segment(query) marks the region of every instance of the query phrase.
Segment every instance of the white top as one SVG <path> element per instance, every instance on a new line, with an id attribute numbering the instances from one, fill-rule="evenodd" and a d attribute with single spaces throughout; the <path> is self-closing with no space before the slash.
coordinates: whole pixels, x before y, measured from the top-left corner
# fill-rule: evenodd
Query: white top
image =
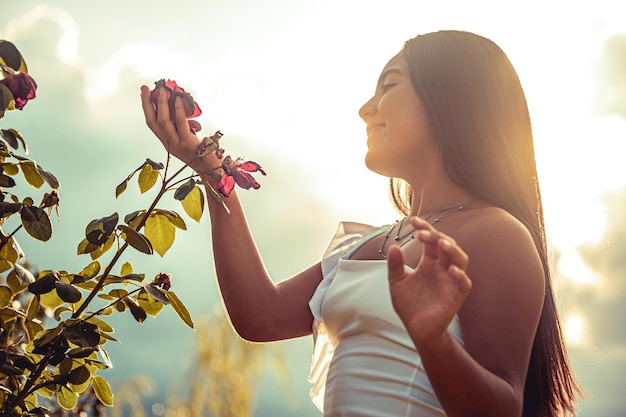
<path id="1" fill-rule="evenodd" d="M 420 358 L 408 333 L 393 309 L 390 298 L 387 275 L 387 263 L 383 260 L 349 260 L 350 256 L 364 242 L 389 228 L 375 228 L 364 224 L 343 222 L 339 226 L 338 230 L 322 260 L 322 270 L 324 277 L 308 304 L 315 318 L 313 328 L 315 345 L 309 381 L 313 384 L 310 397 L 326 417 L 338 417 L 342 416 L 361 417 L 416 416 L 422 417 L 445 416 L 422 366 Z M 458 317 L 456 315 L 448 329 L 462 344 L 462 334 Z"/>

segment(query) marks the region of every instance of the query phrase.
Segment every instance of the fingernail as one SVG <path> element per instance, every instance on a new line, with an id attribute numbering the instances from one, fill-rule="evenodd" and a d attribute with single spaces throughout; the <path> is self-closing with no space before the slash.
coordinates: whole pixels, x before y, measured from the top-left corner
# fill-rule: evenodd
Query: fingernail
<path id="1" fill-rule="evenodd" d="M 445 248 L 449 248 L 450 246 L 450 241 L 446 239 L 441 239 L 441 245 Z"/>

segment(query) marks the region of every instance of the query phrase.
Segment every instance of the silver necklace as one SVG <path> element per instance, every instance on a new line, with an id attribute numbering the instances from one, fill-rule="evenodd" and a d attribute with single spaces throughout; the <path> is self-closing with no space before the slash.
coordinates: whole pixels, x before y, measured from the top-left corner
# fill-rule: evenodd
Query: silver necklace
<path id="1" fill-rule="evenodd" d="M 400 223 L 394 239 L 395 242 L 400 241 L 408 237 L 408 238 L 399 244 L 399 247 L 403 247 L 409 242 L 415 239 L 418 233 L 414 230 L 400 237 L 400 232 L 403 226 L 404 221 L 406 218 L 405 216 L 401 221 L 397 221 L 392 224 L 385 235 L 378 253 L 383 258 L 387 258 L 387 256 L 384 252 L 384 248 L 387 241 L 396 225 L 396 224 Z M 445 206 L 421 216 L 426 221 L 437 214 L 439 215 L 429 222 L 432 225 L 439 222 L 442 218 L 451 213 L 461 211 L 472 203 L 471 198 L 466 200 L 452 205 Z"/>

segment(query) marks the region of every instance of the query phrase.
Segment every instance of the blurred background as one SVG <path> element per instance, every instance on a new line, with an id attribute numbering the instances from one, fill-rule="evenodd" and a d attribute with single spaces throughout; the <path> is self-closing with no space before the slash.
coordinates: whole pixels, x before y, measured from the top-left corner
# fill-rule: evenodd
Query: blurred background
<path id="1" fill-rule="evenodd" d="M 81 270 L 91 259 L 75 255 L 88 221 L 118 212 L 124 214 L 145 207 L 151 197 L 132 187 L 116 201 L 114 188 L 148 157 L 165 163 L 165 152 L 146 127 L 140 107 L 139 86 L 170 77 L 193 94 L 202 109 L 203 135 L 220 128 L 225 135 L 221 144 L 229 153 L 259 162 L 267 173 L 259 190 L 240 193 L 260 251 L 273 278 L 279 282 L 320 259 L 340 220 L 385 224 L 397 219 L 387 197 L 387 181 L 364 168 L 365 128 L 356 111 L 372 95 L 380 70 L 409 37 L 439 29 L 471 30 L 492 39 L 505 50 L 518 71 L 529 101 L 558 298 L 574 369 L 588 395 L 579 405 L 580 417 L 623 417 L 626 407 L 623 388 L 626 383 L 626 217 L 626 174 L 623 162 L 626 145 L 626 15 L 620 2 L 603 0 L 573 2 L 532 0 L 527 2 L 389 0 L 385 1 L 277 0 L 180 0 L 171 3 L 140 0 L 0 1 L 0 38 L 12 41 L 22 52 L 39 87 L 36 98 L 21 112 L 8 112 L 1 127 L 18 129 L 30 146 L 30 156 L 60 179 L 61 215 L 51 241 L 43 245 L 24 237 L 20 242 L 29 260 L 41 269 Z M 182 416 L 168 405 L 173 393 L 190 382 L 202 346 L 213 346 L 226 337 L 212 264 L 208 217 L 198 224 L 186 218 L 189 231 L 179 233 L 167 256 L 131 255 L 134 268 L 151 276 L 161 271 L 172 273 L 174 289 L 201 325 L 194 333 L 169 309 L 140 325 L 128 316 L 111 319 L 120 343 L 107 345 L 115 368 L 103 372 L 123 403 L 124 392 L 143 392 L 148 415 Z M 233 382 L 249 395 L 254 416 L 320 416 L 308 398 L 308 373 L 313 342 L 308 338 L 267 345 L 254 358 L 263 366 Z M 178 203 L 168 199 L 162 206 L 182 212 Z"/>

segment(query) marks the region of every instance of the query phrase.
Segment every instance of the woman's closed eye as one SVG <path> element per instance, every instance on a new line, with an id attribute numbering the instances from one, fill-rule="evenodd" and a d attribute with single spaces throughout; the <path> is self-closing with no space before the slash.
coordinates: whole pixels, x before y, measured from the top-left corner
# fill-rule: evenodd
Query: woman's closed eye
<path id="1" fill-rule="evenodd" d="M 384 94 L 396 85 L 396 83 L 386 83 L 381 86 L 381 90 Z"/>

